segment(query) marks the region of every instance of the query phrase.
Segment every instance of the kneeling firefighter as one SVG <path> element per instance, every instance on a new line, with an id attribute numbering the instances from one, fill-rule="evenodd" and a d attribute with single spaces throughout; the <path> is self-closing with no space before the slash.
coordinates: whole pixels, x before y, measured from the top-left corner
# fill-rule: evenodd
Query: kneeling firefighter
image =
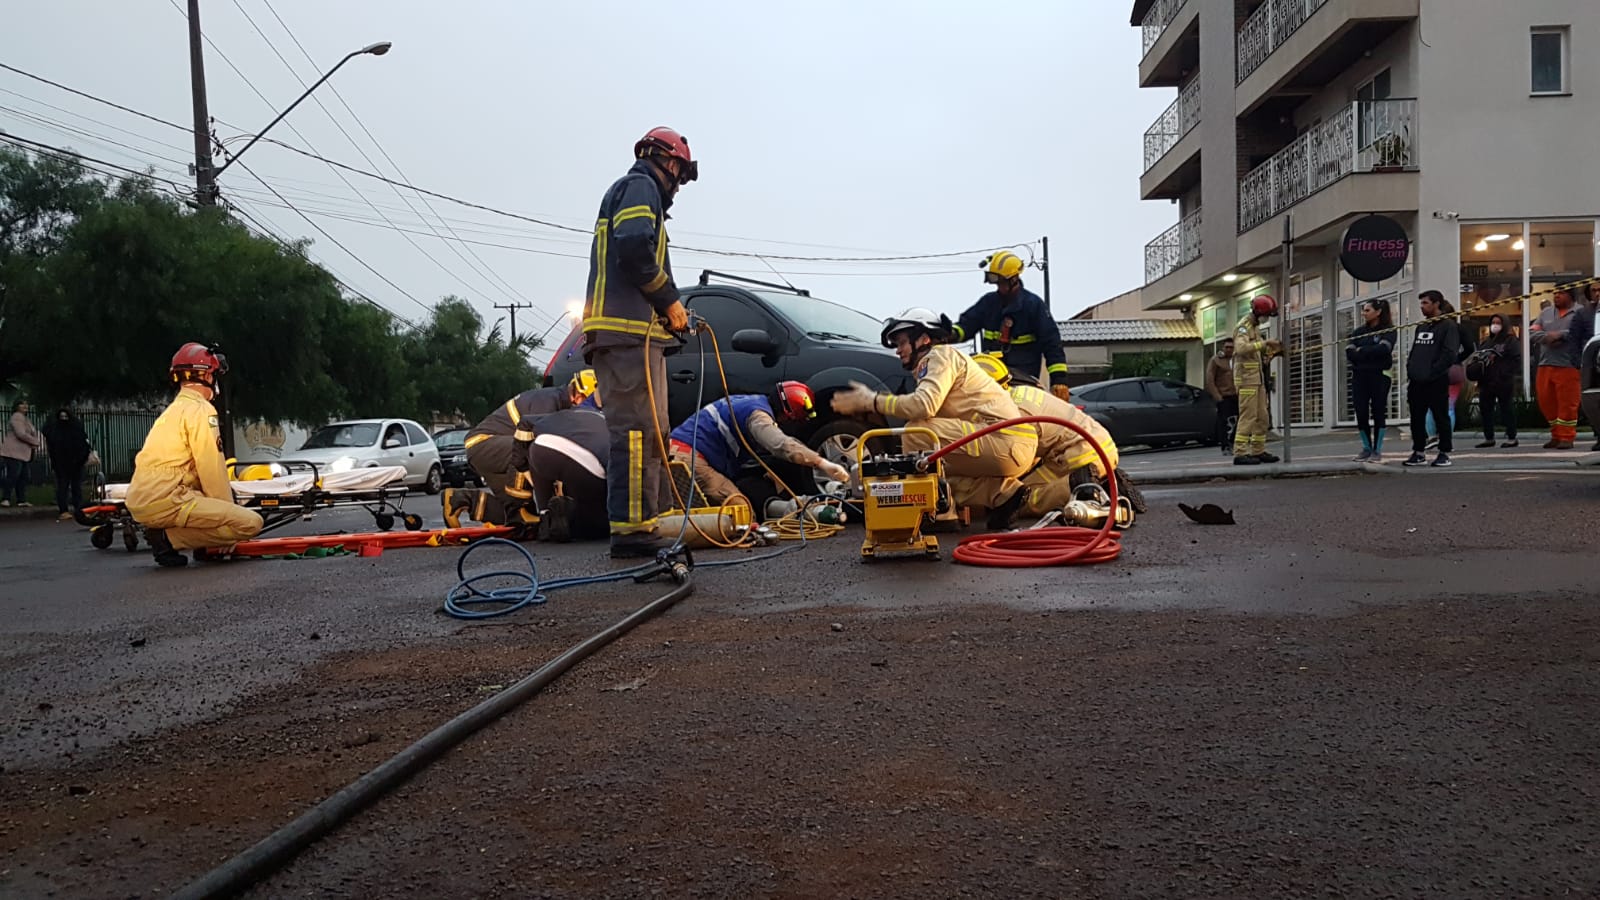
<path id="1" fill-rule="evenodd" d="M 609 433 L 595 394 L 576 407 L 523 419 L 535 433 L 522 452 L 519 475 L 530 496 L 507 505 L 496 495 L 486 491 L 459 491 L 445 505 L 445 522 L 450 528 L 460 527 L 462 514 L 484 524 L 502 524 L 522 518 L 517 511 L 524 509 L 538 513 L 538 539 L 556 541 L 599 539 L 608 535 L 606 461 L 609 451 Z"/>
<path id="2" fill-rule="evenodd" d="M 814 397 L 808 386 L 798 381 L 782 381 L 768 397 L 757 394 L 736 395 L 712 402 L 672 430 L 669 453 L 672 461 L 681 463 L 692 472 L 695 483 L 708 500 L 717 506 L 735 500 L 750 506 L 733 482 L 752 451 L 763 450 L 785 460 L 821 471 L 834 481 L 849 483 L 849 472 L 844 467 L 827 460 L 782 430 L 779 422 L 800 422 L 815 417 Z"/>
<path id="3" fill-rule="evenodd" d="M 859 382 L 832 397 L 833 410 L 846 416 L 870 412 L 908 420 L 906 425 L 932 429 L 942 446 L 973 433 L 982 427 L 1022 416 L 1010 395 L 961 351 L 942 342 L 951 338 L 953 327 L 949 319 L 922 308 L 913 308 L 887 321 L 880 336 L 883 345 L 895 350 L 905 368 L 914 372 L 918 383 L 910 395 L 877 393 Z M 1003 505 L 1020 490 L 1020 479 L 1034 463 L 1038 443 L 1037 430 L 1031 425 L 1010 426 L 973 441 L 941 460 L 955 504 L 992 510 Z M 905 452 L 935 451 L 925 434 L 907 433 L 901 441 Z"/>
<path id="4" fill-rule="evenodd" d="M 996 354 L 981 354 L 973 357 L 975 363 L 1008 391 L 1024 416 L 1047 416 L 1068 421 L 1088 432 L 1110 460 L 1110 473 L 1087 440 L 1067 427 L 1050 423 L 1035 423 L 1039 431 L 1037 463 L 1024 479 L 1025 491 L 1016 499 L 1014 511 L 1039 516 L 1067 505 L 1079 485 L 1094 482 L 1106 488 L 1109 474 L 1115 474 L 1119 496 L 1127 497 L 1135 512 L 1143 514 L 1147 508 L 1141 493 L 1118 464 L 1120 453 L 1112 437 L 1103 425 L 1075 406 L 1013 374 Z"/>
<path id="5" fill-rule="evenodd" d="M 492 411 L 469 432 L 464 442 L 468 464 L 484 481 L 487 488 L 504 499 L 527 499 L 526 485 L 519 483 L 519 472 L 525 471 L 527 448 L 534 436 L 530 424 L 532 417 L 549 414 L 576 407 L 596 392 L 596 377 L 593 369 L 584 369 L 574 374 L 566 385 L 528 390 L 507 401 Z"/>
<path id="6" fill-rule="evenodd" d="M 225 356 L 202 344 L 190 342 L 179 349 L 171 361 L 170 376 L 180 391 L 154 423 L 135 461 L 135 470 L 125 498 L 129 514 L 143 526 L 157 565 L 176 568 L 188 564 L 181 550 L 231 549 L 237 543 L 257 535 L 264 525 L 260 514 L 236 505 L 227 472 L 217 412 L 211 402 L 218 389 L 217 377 L 228 372 Z"/>

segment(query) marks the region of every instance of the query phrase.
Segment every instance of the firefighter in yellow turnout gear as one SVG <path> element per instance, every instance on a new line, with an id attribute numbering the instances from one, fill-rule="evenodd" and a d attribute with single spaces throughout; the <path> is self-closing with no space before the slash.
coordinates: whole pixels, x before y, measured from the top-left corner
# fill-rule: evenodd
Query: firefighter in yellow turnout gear
<path id="1" fill-rule="evenodd" d="M 259 514 L 235 504 L 225 462 L 217 412 L 211 402 L 216 388 L 216 376 L 227 372 L 225 357 L 196 342 L 179 349 L 171 364 L 172 379 L 181 387 L 176 397 L 156 420 L 135 460 L 135 471 L 126 496 L 127 511 L 143 527 L 157 564 L 167 567 L 186 566 L 187 560 L 180 551 L 188 549 L 231 549 L 236 543 L 258 535 L 264 524 Z"/>
<path id="2" fill-rule="evenodd" d="M 997 354 L 981 354 L 973 357 L 974 362 L 1008 392 L 1024 416 L 1047 416 L 1068 421 L 1088 432 L 1110 460 L 1109 472 L 1096 451 L 1082 436 L 1067 427 L 1050 423 L 1034 423 L 1039 432 L 1037 463 L 1023 480 L 1025 492 L 1012 506 L 1013 511 L 1039 516 L 1067 505 L 1079 485 L 1093 481 L 1104 484 L 1111 473 L 1116 475 L 1119 494 L 1127 497 L 1137 513 L 1147 511 L 1142 496 L 1119 466 L 1120 453 L 1110 433 L 1089 415 L 1056 395 L 1013 375 Z M 1002 527 L 1002 521 L 991 521 L 991 527 Z"/>
<path id="3" fill-rule="evenodd" d="M 1269 401 L 1266 385 L 1266 371 L 1272 359 L 1283 354 L 1281 341 L 1261 338 L 1260 327 L 1263 321 L 1277 315 L 1277 302 L 1271 296 L 1263 295 L 1253 299 L 1250 313 L 1239 322 L 1234 333 L 1235 349 L 1233 364 L 1239 399 L 1239 409 L 1233 459 L 1234 465 L 1253 465 L 1279 462 L 1278 457 L 1266 451 L 1266 437 L 1270 426 Z"/>
<path id="4" fill-rule="evenodd" d="M 905 419 L 908 426 L 928 428 L 937 435 L 942 446 L 990 425 L 1022 415 L 1008 393 L 958 349 L 938 342 L 949 338 L 952 327 L 948 319 L 918 307 L 888 321 L 881 335 L 883 345 L 896 350 L 904 367 L 916 373 L 917 385 L 911 394 L 899 395 L 875 392 L 858 382 L 832 396 L 833 409 L 844 416 L 870 412 Z M 953 500 L 956 505 L 994 510 L 1020 491 L 1020 479 L 1034 463 L 1038 444 L 1037 431 L 1030 425 L 1008 427 L 971 442 L 941 460 Z M 935 451 L 926 434 L 909 433 L 902 437 L 905 452 Z"/>

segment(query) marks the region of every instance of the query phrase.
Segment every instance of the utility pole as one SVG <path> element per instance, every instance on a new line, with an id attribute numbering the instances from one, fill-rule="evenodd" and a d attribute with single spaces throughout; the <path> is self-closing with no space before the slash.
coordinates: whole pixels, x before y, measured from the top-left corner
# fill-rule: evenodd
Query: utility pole
<path id="1" fill-rule="evenodd" d="M 187 0 L 194 124 L 196 195 L 196 202 L 202 206 L 216 206 L 217 194 L 212 154 L 202 46 L 202 35 L 199 16 L 199 0 Z"/>
<path id="2" fill-rule="evenodd" d="M 512 302 L 508 304 L 492 304 L 493 308 L 507 310 L 510 316 L 510 333 L 511 343 L 515 343 L 517 339 L 517 333 L 516 318 L 518 310 L 533 308 L 531 303 Z"/>
<path id="3" fill-rule="evenodd" d="M 1050 274 L 1049 263 L 1048 236 L 1041 237 L 1042 247 L 1042 265 L 1044 296 L 1043 298 L 1048 311 L 1051 306 Z"/>

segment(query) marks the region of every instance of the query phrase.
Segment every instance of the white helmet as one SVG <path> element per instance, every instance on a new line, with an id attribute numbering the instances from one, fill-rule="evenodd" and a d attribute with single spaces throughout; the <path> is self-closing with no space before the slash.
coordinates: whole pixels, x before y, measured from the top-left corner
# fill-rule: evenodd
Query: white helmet
<path id="1" fill-rule="evenodd" d="M 953 324 L 947 315 L 935 313 L 925 308 L 914 307 L 906 310 L 898 316 L 886 319 L 880 338 L 883 347 L 892 349 L 894 345 L 893 337 L 900 332 L 910 330 L 919 330 L 928 334 L 935 343 L 946 342 L 953 334 Z"/>

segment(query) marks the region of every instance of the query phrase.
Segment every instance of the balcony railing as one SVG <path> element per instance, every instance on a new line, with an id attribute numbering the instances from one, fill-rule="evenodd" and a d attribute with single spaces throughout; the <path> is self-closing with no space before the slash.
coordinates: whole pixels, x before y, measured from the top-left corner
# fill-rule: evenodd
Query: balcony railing
<path id="1" fill-rule="evenodd" d="M 1314 13 L 1325 4 L 1328 0 L 1267 0 L 1246 21 L 1236 36 L 1236 83 L 1241 83 L 1252 73 Z"/>
<path id="2" fill-rule="evenodd" d="M 1159 0 L 1149 9 L 1141 23 L 1143 44 L 1142 55 L 1147 55 L 1188 0 Z"/>
<path id="3" fill-rule="evenodd" d="M 1417 107 L 1416 99 L 1395 99 L 1375 101 L 1358 101 L 1308 131 L 1241 179 L 1239 190 L 1239 229 L 1241 233 L 1257 226 L 1322 189 L 1353 173 L 1400 171 L 1417 168 L 1420 160 L 1415 142 Z"/>
<path id="4" fill-rule="evenodd" d="M 1200 116 L 1200 81 L 1196 77 L 1180 93 L 1178 99 L 1165 110 L 1144 134 L 1144 171 L 1148 172 L 1175 144 L 1198 124 Z"/>
<path id="5" fill-rule="evenodd" d="M 1196 209 L 1171 228 L 1145 246 L 1145 284 L 1151 284 L 1201 256 L 1201 209 Z"/>

